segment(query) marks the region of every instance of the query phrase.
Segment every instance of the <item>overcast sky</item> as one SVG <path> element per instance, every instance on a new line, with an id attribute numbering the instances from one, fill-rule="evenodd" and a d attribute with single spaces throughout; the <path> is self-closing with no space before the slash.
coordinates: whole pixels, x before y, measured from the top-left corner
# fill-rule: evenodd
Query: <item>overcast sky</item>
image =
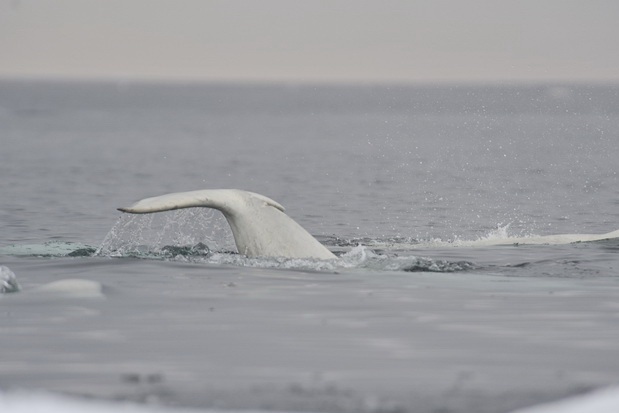
<path id="1" fill-rule="evenodd" d="M 619 0 L 375 0 L 245 0 L 0 0 L 0 76 L 91 78 L 105 77 L 176 80 L 275 81 L 423 82 L 448 81 L 600 81 L 619 81 Z"/>

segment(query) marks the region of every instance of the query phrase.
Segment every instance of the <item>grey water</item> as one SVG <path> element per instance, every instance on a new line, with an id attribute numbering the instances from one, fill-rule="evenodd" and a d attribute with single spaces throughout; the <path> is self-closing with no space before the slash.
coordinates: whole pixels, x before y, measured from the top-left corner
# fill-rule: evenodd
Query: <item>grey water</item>
<path id="1" fill-rule="evenodd" d="M 11 270 L 21 290 L 0 295 L 0 389 L 45 390 L 85 397 L 203 408 L 341 412 L 504 412 L 619 382 L 619 241 L 615 239 L 562 245 L 519 245 L 513 238 L 566 233 L 606 233 L 619 229 L 619 86 L 610 84 L 470 85 L 260 85 L 51 82 L 0 81 L 0 263 Z M 285 206 L 287 213 L 341 257 L 335 262 L 250 259 L 237 255 L 225 220 L 214 211 L 188 210 L 137 217 L 124 216 L 115 209 L 148 196 L 204 188 L 239 188 L 267 195 Z M 92 280 L 103 287 L 93 296 L 45 292 L 44 285 L 63 279 Z M 477 243 L 489 239 L 504 245 Z"/>

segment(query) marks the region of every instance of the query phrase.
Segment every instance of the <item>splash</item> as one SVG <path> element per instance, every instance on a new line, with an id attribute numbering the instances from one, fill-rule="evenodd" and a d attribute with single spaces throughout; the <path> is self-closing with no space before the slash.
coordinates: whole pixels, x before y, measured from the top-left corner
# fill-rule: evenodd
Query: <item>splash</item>
<path id="1" fill-rule="evenodd" d="M 456 236 L 450 239 L 437 238 L 423 239 L 417 239 L 409 237 L 364 240 L 363 245 L 367 245 L 376 248 L 380 248 L 388 250 L 396 250 L 405 251 L 415 249 L 452 247 L 476 247 L 487 246 L 510 245 L 537 241 L 540 237 L 534 234 L 518 235 L 510 234 L 510 230 L 511 223 L 505 224 L 498 223 L 495 228 L 480 236 L 475 239 L 467 239 Z M 345 244 L 345 241 L 339 241 L 338 245 Z"/>
<path id="2" fill-rule="evenodd" d="M 388 254 L 380 254 L 362 245 L 358 245 L 349 252 L 344 254 L 340 257 L 341 265 L 348 268 L 364 268 L 372 270 L 385 271 L 426 272 L 451 272 L 464 271 L 479 268 L 474 263 L 463 261 L 454 262 L 445 260 L 437 260 L 425 257 L 409 256 L 392 256 Z"/>
<path id="3" fill-rule="evenodd" d="M 396 248 L 407 243 L 418 243 L 410 238 L 391 238 L 387 240 L 379 240 L 367 238 L 350 240 L 333 237 L 326 238 L 322 241 L 340 256 L 334 260 L 323 260 L 307 258 L 295 259 L 280 257 L 265 257 L 249 258 L 237 253 L 229 226 L 221 214 L 211 209 L 183 209 L 157 214 L 133 215 L 123 214 L 109 232 L 96 252 L 97 256 L 122 257 L 131 257 L 172 260 L 176 261 L 259 268 L 290 269 L 317 271 L 339 271 L 349 269 L 365 269 L 375 271 L 442 272 L 463 271 L 477 267 L 473 264 L 466 262 L 452 262 L 412 256 L 400 256 L 391 253 L 393 248 L 380 249 L 388 244 Z"/>
<path id="4" fill-rule="evenodd" d="M 387 253 L 380 253 L 370 247 L 359 244 L 353 248 L 346 247 L 346 251 L 339 252 L 340 256 L 334 260 L 323 260 L 308 258 L 295 259 L 280 257 L 262 257 L 250 258 L 231 251 L 233 241 L 216 239 L 213 235 L 205 236 L 206 228 L 213 219 L 211 212 L 201 217 L 183 210 L 174 213 L 159 223 L 154 223 L 152 219 L 153 215 L 140 216 L 133 215 L 120 218 L 108 234 L 101 246 L 97 251 L 97 255 L 116 257 L 134 257 L 150 259 L 162 259 L 186 262 L 258 268 L 289 269 L 326 272 L 353 269 L 365 269 L 375 271 L 438 272 L 463 271 L 477 267 L 473 264 L 466 262 L 452 262 L 412 256 L 392 256 Z M 337 246 L 350 245 L 352 241 L 340 241 Z M 188 226 L 187 223 L 192 221 L 193 225 Z M 209 234 L 214 234 L 211 227 Z M 183 230 L 188 231 L 179 235 Z"/>
<path id="5" fill-rule="evenodd" d="M 463 271 L 478 268 L 475 264 L 463 261 L 453 262 L 422 257 L 408 256 L 392 256 L 388 254 L 380 253 L 366 246 L 359 245 L 344 253 L 334 260 L 322 260 L 309 258 L 301 259 L 295 259 L 279 257 L 268 257 L 250 258 L 239 254 L 221 253 L 214 253 L 204 257 L 196 257 L 178 256 L 173 259 L 178 260 L 222 265 L 231 265 L 245 267 L 283 269 L 288 269 L 329 272 L 353 269 L 364 269 L 374 271 L 436 272 L 450 272 Z"/>
<path id="6" fill-rule="evenodd" d="M 454 246 L 467 247 L 465 246 L 488 245 L 494 245 L 504 243 L 510 243 L 510 239 L 514 238 L 509 232 L 509 230 L 511 223 L 504 224 L 500 223 L 495 228 L 474 240 L 467 240 L 456 237 L 450 244 Z"/>
<path id="7" fill-rule="evenodd" d="M 273 257 L 260 257 L 250 258 L 239 254 L 221 253 L 215 253 L 198 261 L 212 264 L 259 268 L 288 269 L 314 271 L 336 271 L 341 268 L 338 264 L 338 260 L 323 260 L 311 258 L 295 258 Z"/>
<path id="8" fill-rule="evenodd" d="M 211 209 L 199 208 L 193 208 L 153 214 L 135 215 L 123 214 L 110 230 L 97 250 L 94 255 L 117 257 L 136 256 L 140 257 L 145 256 L 168 258 L 178 255 L 186 256 L 199 255 L 206 255 L 212 251 L 235 251 L 233 238 L 225 219 L 218 212 Z"/>

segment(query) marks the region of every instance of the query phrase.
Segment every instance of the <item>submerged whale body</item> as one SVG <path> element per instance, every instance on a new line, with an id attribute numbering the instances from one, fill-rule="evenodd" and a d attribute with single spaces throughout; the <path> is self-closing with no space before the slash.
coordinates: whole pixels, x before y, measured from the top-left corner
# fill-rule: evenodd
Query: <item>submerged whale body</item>
<path id="1" fill-rule="evenodd" d="M 294 220 L 285 214 L 283 206 L 269 198 L 262 195 L 246 191 L 233 189 L 214 189 L 175 193 L 144 199 L 128 207 L 118 209 L 121 211 L 136 214 L 143 214 L 195 207 L 204 207 L 216 209 L 222 212 L 230 226 L 239 253 L 249 257 L 274 257 L 330 259 L 336 258 L 328 249 L 319 242 Z"/>

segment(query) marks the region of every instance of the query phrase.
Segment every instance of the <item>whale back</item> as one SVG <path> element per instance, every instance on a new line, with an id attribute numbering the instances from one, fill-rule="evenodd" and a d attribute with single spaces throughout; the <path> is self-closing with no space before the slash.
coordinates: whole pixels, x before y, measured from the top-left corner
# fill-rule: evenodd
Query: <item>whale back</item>
<path id="1" fill-rule="evenodd" d="M 605 234 L 567 234 L 549 235 L 533 237 L 516 238 L 508 240 L 512 243 L 527 244 L 542 244 L 557 245 L 584 242 L 599 241 L 608 239 L 619 238 L 619 229 Z"/>
<path id="2" fill-rule="evenodd" d="M 144 199 L 128 207 L 118 209 L 124 212 L 138 214 L 152 213 L 194 207 L 206 207 L 216 209 L 222 212 L 230 226 L 239 253 L 249 257 L 256 257 L 261 256 L 270 257 L 332 259 L 336 257 L 295 221 L 284 213 L 284 208 L 277 202 L 265 196 L 251 192 L 233 189 L 214 189 L 175 193 Z"/>

